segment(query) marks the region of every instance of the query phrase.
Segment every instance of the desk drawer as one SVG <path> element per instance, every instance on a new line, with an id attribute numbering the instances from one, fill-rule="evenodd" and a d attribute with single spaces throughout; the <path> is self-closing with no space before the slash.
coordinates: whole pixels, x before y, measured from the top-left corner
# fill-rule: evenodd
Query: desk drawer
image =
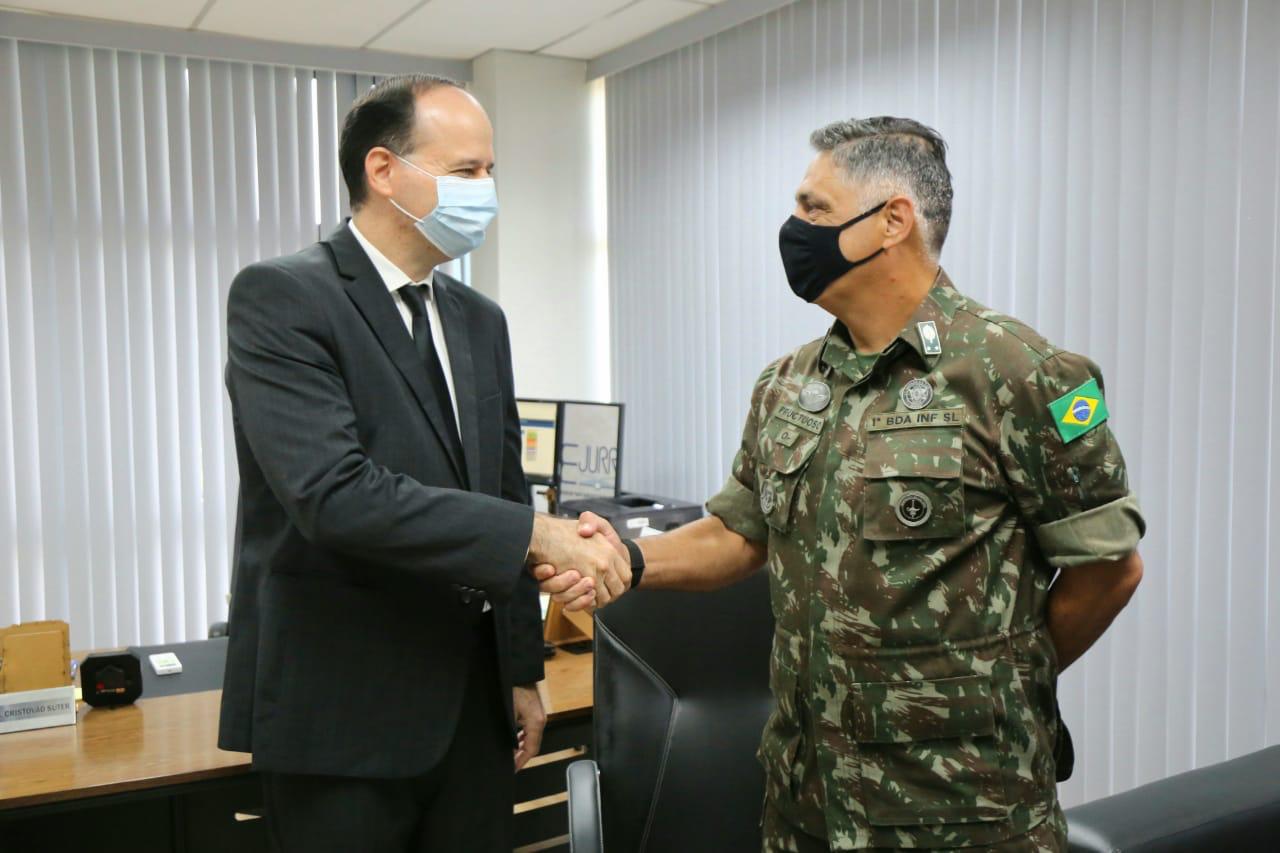
<path id="1" fill-rule="evenodd" d="M 267 853 L 270 848 L 265 819 L 250 817 L 263 814 L 263 796 L 260 778 L 256 773 L 236 781 L 175 797 L 174 812 L 181 838 L 185 840 L 184 853 Z"/>
<path id="2" fill-rule="evenodd" d="M 169 803 L 165 798 L 118 798 L 107 804 L 89 804 L 93 801 L 72 801 L 43 808 L 32 814 L 22 810 L 0 812 L 0 850 L 4 853 L 21 853 L 25 851 L 71 851 L 92 849 L 101 853 L 133 853 L 171 850 L 172 824 Z"/>

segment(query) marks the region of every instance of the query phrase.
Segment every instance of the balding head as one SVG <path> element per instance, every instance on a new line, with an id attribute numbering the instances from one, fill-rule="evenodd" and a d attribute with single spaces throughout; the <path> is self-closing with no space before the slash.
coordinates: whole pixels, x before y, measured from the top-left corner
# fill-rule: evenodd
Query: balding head
<path id="1" fill-rule="evenodd" d="M 425 74 L 395 76 L 380 81 L 354 103 L 346 117 L 340 138 L 339 160 L 352 208 L 357 210 L 368 197 L 365 162 L 370 150 L 381 147 L 400 155 L 408 155 L 428 141 L 455 138 L 462 140 L 490 139 L 489 152 L 478 152 L 477 159 L 485 159 L 490 166 L 492 129 L 480 104 L 456 82 L 447 78 Z"/>

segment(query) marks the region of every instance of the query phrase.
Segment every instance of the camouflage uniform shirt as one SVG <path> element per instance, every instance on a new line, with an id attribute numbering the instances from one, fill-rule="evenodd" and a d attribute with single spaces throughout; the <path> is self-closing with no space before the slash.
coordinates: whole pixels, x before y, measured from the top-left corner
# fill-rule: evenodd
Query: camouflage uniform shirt
<path id="1" fill-rule="evenodd" d="M 1057 659 L 1045 624 L 1049 587 L 1056 570 L 1133 553 L 1144 527 L 1119 448 L 1108 426 L 1098 367 L 1081 356 L 1056 349 L 1026 326 L 963 297 L 942 271 L 903 332 L 874 360 L 858 355 L 843 324 L 770 365 L 758 380 L 730 479 L 707 505 L 729 528 L 754 541 L 766 542 L 776 628 L 770 672 L 776 703 L 760 745 L 770 803 L 787 821 L 841 849 L 991 845 L 1029 831 L 1057 812 L 1054 759 Z"/>

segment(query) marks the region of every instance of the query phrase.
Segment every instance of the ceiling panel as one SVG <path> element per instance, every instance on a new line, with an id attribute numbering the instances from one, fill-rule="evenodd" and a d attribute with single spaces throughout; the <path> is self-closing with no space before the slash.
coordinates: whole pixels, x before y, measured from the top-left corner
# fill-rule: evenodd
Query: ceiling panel
<path id="1" fill-rule="evenodd" d="M 0 0 L 0 7 L 45 13 L 190 30 L 208 3 L 199 31 L 320 46 L 364 47 L 446 59 L 472 59 L 492 49 L 543 52 L 550 55 L 588 60 L 724 0 L 362 0 L 356 4 L 331 0 L 68 0 Z"/>
<path id="2" fill-rule="evenodd" d="M 613 49 L 650 33 L 666 25 L 707 9 L 708 5 L 684 0 L 642 0 L 592 24 L 543 50 L 548 55 L 580 59 L 593 59 Z"/>
<path id="3" fill-rule="evenodd" d="M 5 0 L 3 5 L 9 8 L 134 23 L 184 28 L 188 28 L 204 6 L 205 0 Z"/>
<path id="4" fill-rule="evenodd" d="M 361 0 L 357 5 L 341 0 L 217 0 L 201 23 L 200 30 L 288 42 L 345 47 L 360 47 L 391 23 L 417 4 L 417 0 Z"/>
<path id="5" fill-rule="evenodd" d="M 631 0 L 556 0 L 552 2 L 534 2 L 530 0 L 431 0 L 368 47 L 436 57 L 470 59 L 490 49 L 533 51 L 546 46 L 628 5 Z"/>

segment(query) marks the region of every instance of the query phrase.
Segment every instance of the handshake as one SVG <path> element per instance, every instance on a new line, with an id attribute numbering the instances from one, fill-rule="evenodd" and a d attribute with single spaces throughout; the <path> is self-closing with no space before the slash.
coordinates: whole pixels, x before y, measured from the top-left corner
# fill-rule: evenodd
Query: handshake
<path id="1" fill-rule="evenodd" d="M 595 514 L 586 512 L 576 521 L 540 514 L 536 516 L 527 560 L 529 571 L 539 583 L 541 591 L 549 594 L 567 610 L 573 611 L 604 607 L 630 589 L 632 578 L 629 555 L 619 536 L 609 523 Z"/>

